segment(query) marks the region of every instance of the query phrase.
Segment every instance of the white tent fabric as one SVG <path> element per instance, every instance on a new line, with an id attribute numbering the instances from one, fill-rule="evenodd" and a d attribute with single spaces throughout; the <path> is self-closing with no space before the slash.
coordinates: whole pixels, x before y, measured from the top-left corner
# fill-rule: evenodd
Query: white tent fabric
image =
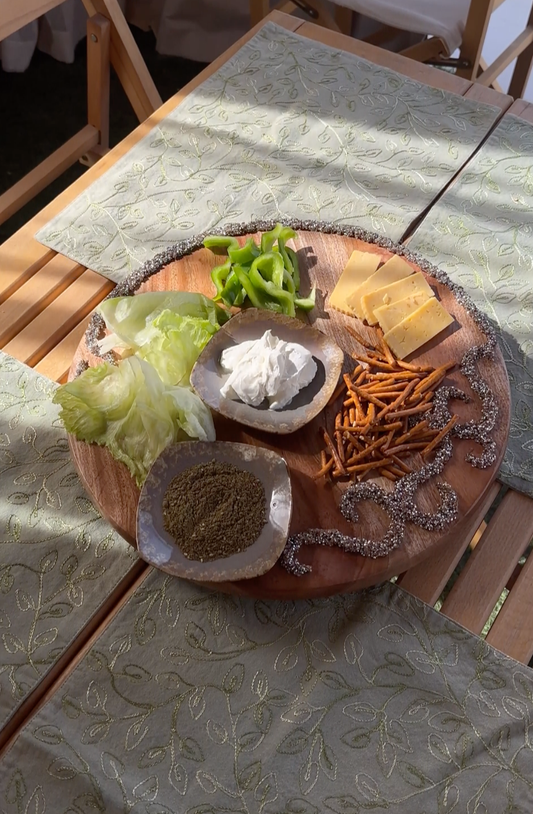
<path id="1" fill-rule="evenodd" d="M 471 0 L 406 0 L 402 2 L 398 0 L 336 0 L 337 4 L 347 7 L 361 14 L 369 16 L 383 24 L 404 30 L 441 37 L 446 43 L 451 54 L 460 46 Z"/>
<path id="2" fill-rule="evenodd" d="M 4 70 L 10 72 L 22 72 L 28 67 L 36 47 L 60 61 L 70 63 L 74 61 L 74 50 L 77 43 L 85 36 L 87 15 L 81 0 L 67 0 L 63 3 L 0 42 L 0 62 Z"/>
<path id="3" fill-rule="evenodd" d="M 119 0 L 122 9 L 131 23 L 145 29 L 151 28 L 156 34 L 158 53 L 183 57 L 209 63 L 249 30 L 249 0 L 141 0 Z M 62 4 L 27 26 L 0 42 L 0 63 L 5 71 L 25 71 L 36 47 L 64 62 L 73 62 L 75 45 L 84 37 L 87 14 L 81 0 L 66 0 Z M 460 43 L 470 0 L 408 0 L 402 9 L 397 0 L 337 0 L 338 3 L 381 22 L 409 31 L 443 36 L 452 52 Z M 371 21 L 359 20 L 354 35 L 363 36 L 373 29 Z M 402 41 L 402 47 L 410 43 Z"/>
<path id="4" fill-rule="evenodd" d="M 249 30 L 249 0 L 197 0 L 193 3 L 189 0 L 118 0 L 130 23 L 144 29 L 152 28 L 156 35 L 158 52 L 205 62 L 212 61 Z M 36 47 L 59 60 L 68 63 L 73 62 L 75 46 L 85 36 L 87 14 L 81 0 L 66 0 L 62 4 L 0 42 L 0 64 L 6 72 L 22 72 L 28 67 Z"/>

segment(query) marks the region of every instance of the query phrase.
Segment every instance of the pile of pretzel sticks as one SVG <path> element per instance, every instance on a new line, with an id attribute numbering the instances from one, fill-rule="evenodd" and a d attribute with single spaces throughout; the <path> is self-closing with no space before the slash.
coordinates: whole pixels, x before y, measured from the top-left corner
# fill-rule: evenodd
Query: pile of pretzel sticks
<path id="1" fill-rule="evenodd" d="M 348 478 L 360 480 L 369 475 L 380 475 L 394 481 L 413 470 L 407 461 L 417 454 L 427 457 L 441 442 L 459 418 L 455 414 L 442 430 L 431 429 L 423 415 L 433 408 L 433 396 L 449 370 L 456 366 L 453 361 L 436 368 L 408 363 L 396 359 L 383 339 L 383 335 L 378 332 L 379 348 L 375 348 L 355 331 L 347 326 L 349 331 L 365 349 L 365 353 L 352 354 L 357 363 L 351 374 L 345 374 L 342 381 L 330 400 L 330 406 L 342 398 L 342 407 L 335 415 L 334 429 L 331 435 L 324 427 L 321 431 L 325 444 L 321 454 L 321 466 L 315 477 Z"/>

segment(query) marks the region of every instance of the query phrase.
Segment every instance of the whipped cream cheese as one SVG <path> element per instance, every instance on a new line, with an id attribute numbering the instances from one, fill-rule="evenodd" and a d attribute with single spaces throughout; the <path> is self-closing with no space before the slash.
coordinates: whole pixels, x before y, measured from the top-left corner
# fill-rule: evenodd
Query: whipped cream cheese
<path id="1" fill-rule="evenodd" d="M 267 398 L 270 409 L 279 410 L 288 405 L 299 391 L 311 383 L 317 372 L 317 366 L 310 352 L 300 344 L 282 341 L 268 329 L 260 339 L 243 342 L 222 352 L 220 362 L 222 369 L 230 374 L 221 389 L 221 395 L 230 399 L 238 399 L 251 406 L 258 407 Z"/>

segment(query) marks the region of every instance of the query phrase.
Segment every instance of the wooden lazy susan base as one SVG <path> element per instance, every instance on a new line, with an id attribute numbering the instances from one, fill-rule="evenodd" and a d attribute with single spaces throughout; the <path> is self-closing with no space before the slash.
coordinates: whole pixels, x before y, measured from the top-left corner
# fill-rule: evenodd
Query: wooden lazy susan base
<path id="1" fill-rule="evenodd" d="M 406 571 L 458 535 L 494 480 L 504 454 L 509 425 L 510 405 L 508 378 L 501 353 L 497 350 L 494 361 L 482 360 L 478 368 L 498 399 L 499 414 L 494 436 L 497 448 L 497 459 L 491 467 L 483 470 L 474 468 L 464 460 L 467 453 L 480 451 L 474 442 L 454 439 L 454 455 L 446 465 L 442 476 L 456 491 L 459 501 L 459 520 L 444 532 L 429 532 L 408 523 L 403 544 L 384 558 L 372 559 L 330 548 L 315 546 L 302 547 L 298 558 L 312 567 L 312 573 L 300 577 L 292 576 L 278 564 L 264 575 L 251 579 L 213 585 L 218 590 L 254 597 L 292 599 L 330 595 L 364 588 Z M 322 425 L 332 429 L 337 406 L 329 407 L 308 425 L 292 435 L 275 436 L 249 429 L 221 417 L 215 419 L 218 439 L 254 444 L 275 450 L 284 456 L 289 466 L 293 493 L 292 534 L 311 528 L 337 529 L 344 534 L 380 539 L 387 529 L 388 519 L 374 503 L 364 502 L 359 505 L 360 519 L 356 526 L 345 520 L 338 507 L 344 486 L 312 477 L 320 467 L 320 453 L 323 443 L 319 430 Z M 368 340 L 375 338 L 375 332 L 358 321 L 327 308 L 328 299 L 353 249 L 379 253 L 385 261 L 392 253 L 373 244 L 349 237 L 302 231 L 294 242 L 300 260 L 303 293 L 313 285 L 317 285 L 317 308 L 305 317 L 316 327 L 333 338 L 345 353 L 345 372 L 353 371 L 355 354 L 362 349 L 345 328 L 351 324 Z M 125 466 L 115 461 L 105 448 L 79 442 L 70 436 L 72 456 L 85 486 L 100 511 L 126 540 L 135 545 L 136 512 L 139 493 Z M 409 360 L 436 367 L 451 360 L 460 361 L 466 350 L 484 341 L 484 337 L 471 316 L 457 301 L 449 289 L 428 276 L 428 281 L 445 307 L 455 318 L 454 324 Z M 191 290 L 214 296 L 209 271 L 221 261 L 208 250 L 202 249 L 165 267 L 146 282 L 138 291 Z M 480 418 L 480 402 L 459 370 L 455 369 L 446 377 L 446 383 L 457 386 L 471 396 L 471 403 L 453 402 L 453 408 L 462 421 Z M 422 511 L 435 512 L 439 501 L 435 483 L 431 482 L 419 491 L 418 502 Z M 99 360 L 91 356 L 82 341 L 73 361 L 71 377 L 81 359 L 96 365 Z M 376 478 L 382 488 L 394 488 L 387 480 Z"/>

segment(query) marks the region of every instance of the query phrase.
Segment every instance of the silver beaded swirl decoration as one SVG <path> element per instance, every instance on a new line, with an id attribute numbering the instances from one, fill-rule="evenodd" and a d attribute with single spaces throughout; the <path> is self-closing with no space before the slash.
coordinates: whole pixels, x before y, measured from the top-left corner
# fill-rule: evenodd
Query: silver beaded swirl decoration
<path id="1" fill-rule="evenodd" d="M 486 339 L 484 343 L 470 348 L 461 359 L 460 369 L 481 402 L 481 418 L 455 424 L 439 446 L 432 461 L 423 465 L 418 471 L 405 475 L 397 481 L 391 491 L 386 491 L 373 482 L 354 483 L 347 488 L 340 501 L 340 511 L 349 522 L 356 523 L 358 519 L 357 504 L 363 501 L 373 501 L 385 511 L 390 519 L 389 529 L 380 540 L 347 536 L 336 530 L 310 529 L 290 537 L 279 561 L 290 574 L 300 576 L 310 571 L 311 567 L 298 561 L 298 553 L 302 545 L 337 546 L 345 551 L 375 558 L 384 556 L 401 544 L 407 522 L 429 531 L 442 531 L 457 519 L 458 509 L 457 495 L 449 484 L 440 481 L 436 486 L 442 502 L 434 513 L 423 513 L 416 505 L 415 496 L 418 489 L 433 477 L 440 475 L 453 453 L 452 436 L 477 442 L 481 448 L 479 456 L 469 452 L 465 459 L 476 468 L 488 468 L 496 460 L 496 445 L 491 436 L 497 420 L 498 406 L 494 395 L 479 372 L 477 362 L 482 359 L 493 359 L 496 347 L 496 334 L 489 320 L 475 305 L 469 295 L 444 272 L 405 246 L 360 228 L 309 220 L 284 219 L 283 223 L 299 232 L 308 231 L 342 235 L 378 245 L 415 263 L 426 273 L 451 290 L 458 302 L 470 315 Z M 278 220 L 258 220 L 248 223 L 236 224 L 214 229 L 181 241 L 153 258 L 117 285 L 107 298 L 133 295 L 145 281 L 168 265 L 203 247 L 203 240 L 209 234 L 238 236 L 272 230 Z M 432 410 L 426 416 L 431 429 L 443 429 L 451 418 L 448 402 L 453 399 L 470 401 L 465 392 L 455 387 L 441 386 L 435 393 Z M 99 341 L 105 334 L 105 322 L 99 314 L 94 314 L 86 333 L 86 345 L 90 352 L 106 361 L 116 362 L 114 353 L 100 354 Z M 77 374 L 87 366 L 81 362 Z"/>

